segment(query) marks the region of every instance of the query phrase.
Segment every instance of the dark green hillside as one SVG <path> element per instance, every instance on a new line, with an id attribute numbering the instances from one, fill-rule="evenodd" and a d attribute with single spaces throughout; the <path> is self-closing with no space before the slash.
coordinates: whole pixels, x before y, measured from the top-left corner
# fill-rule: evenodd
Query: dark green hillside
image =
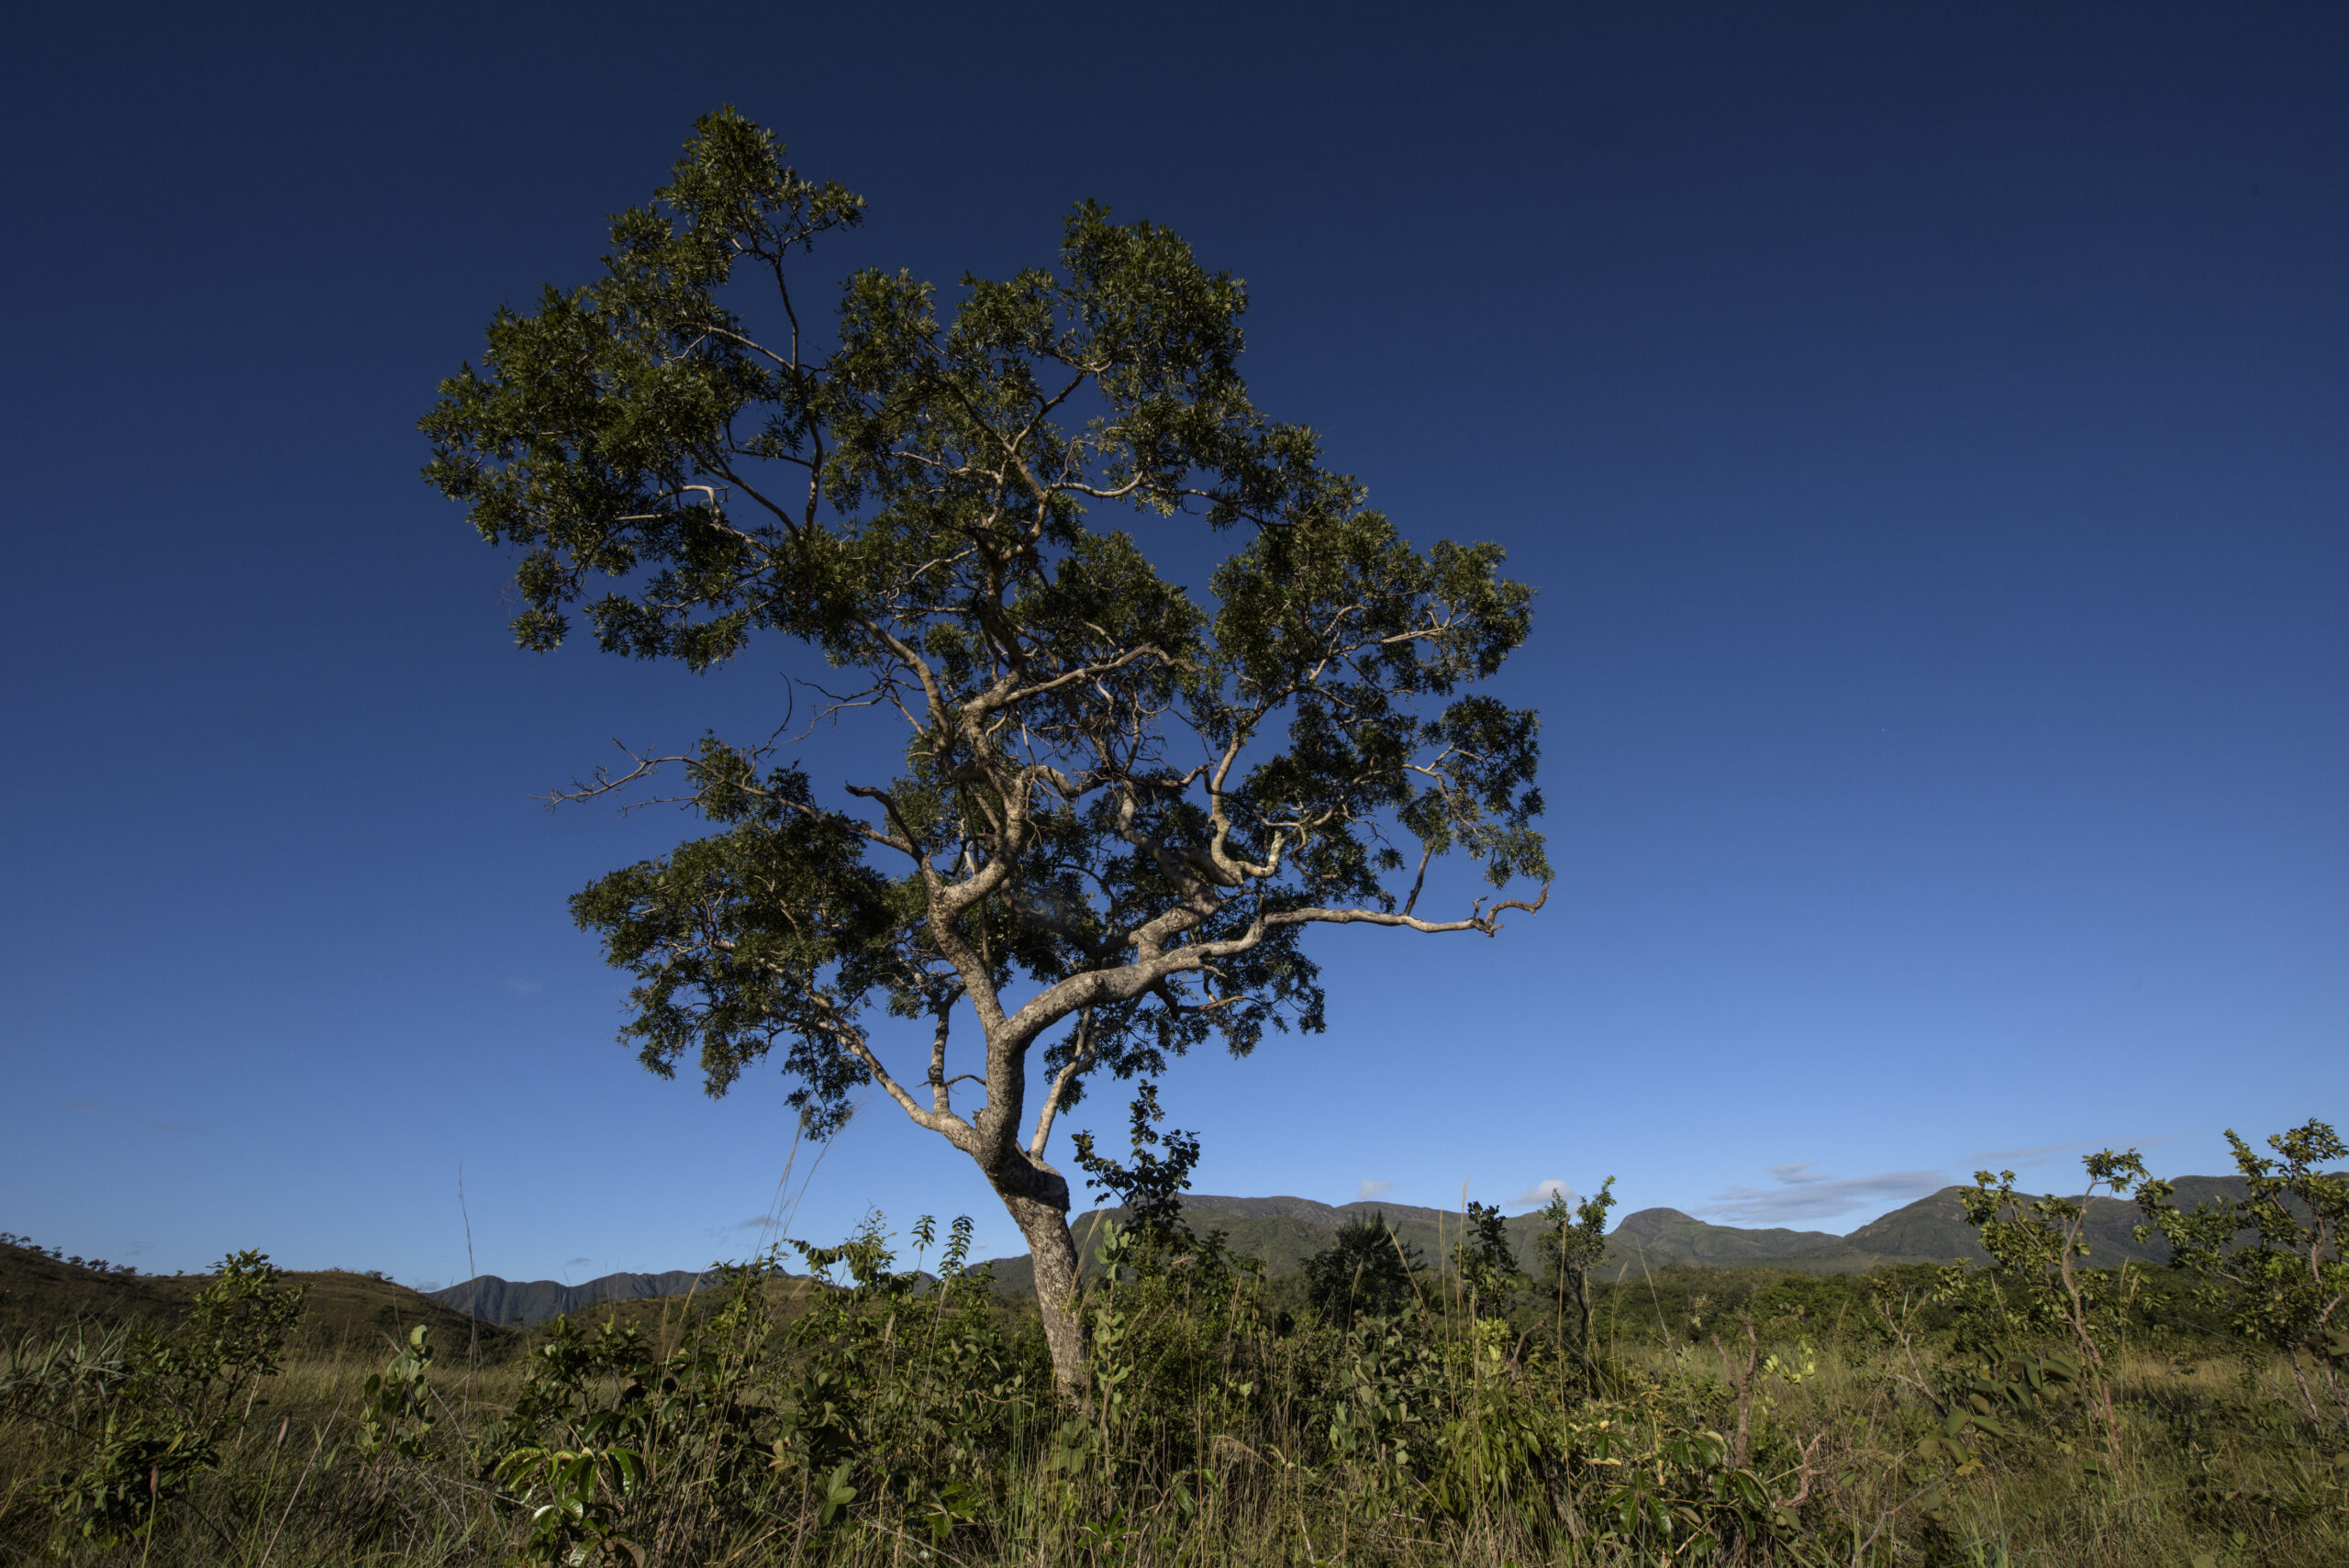
<path id="1" fill-rule="evenodd" d="M 586 1301 L 558 1315 L 568 1318 L 574 1328 L 592 1333 L 609 1322 L 634 1327 L 655 1344 L 669 1345 L 689 1332 L 727 1298 L 713 1275 L 704 1275 L 702 1286 L 679 1293 Z M 807 1275 L 774 1275 L 764 1281 L 762 1293 L 774 1321 L 785 1324 L 803 1315 L 821 1286 Z M 553 1314 L 518 1334 L 518 1341 L 528 1346 L 549 1332 Z M 682 1275 L 689 1282 L 696 1277 L 687 1272 Z"/>
<path id="2" fill-rule="evenodd" d="M 449 1308 L 489 1322 L 527 1328 L 563 1314 L 577 1315 L 594 1306 L 662 1297 L 684 1296 L 716 1278 L 708 1272 L 677 1270 L 656 1273 L 616 1273 L 575 1285 L 550 1280 L 516 1282 L 487 1274 L 430 1293 L 432 1298 Z"/>
<path id="3" fill-rule="evenodd" d="M 289 1282 L 308 1286 L 303 1315 L 293 1341 L 300 1349 L 325 1351 L 344 1348 L 373 1357 L 386 1345 L 404 1341 L 409 1329 L 421 1322 L 430 1327 L 435 1342 L 447 1349 L 471 1345 L 482 1350 L 501 1349 L 512 1340 L 511 1332 L 457 1312 L 409 1287 L 375 1275 L 339 1271 L 286 1273 Z M 189 1295 L 205 1282 L 192 1275 L 184 1283 Z"/>
<path id="4" fill-rule="evenodd" d="M 1844 1239 L 1851 1246 L 1888 1262 L 1985 1260 L 1957 1201 L 1958 1187 L 1946 1188 L 1860 1227 Z M 2132 1232 L 2142 1218 L 2134 1203 L 2101 1196 L 2087 1203 L 2087 1235 L 2092 1262 L 2100 1265 L 2133 1262 L 2160 1263 L 2167 1261 L 2167 1247 L 2157 1239 L 2149 1244 L 2137 1241 Z M 2184 1176 L 2175 1180 L 2175 1202 L 2188 1209 L 2214 1197 L 2243 1198 L 2248 1190 L 2242 1177 Z"/>
<path id="5" fill-rule="evenodd" d="M 0 1243 L 0 1336 L 44 1332 L 76 1322 L 105 1326 L 162 1325 L 174 1321 L 208 1276 L 132 1274 L 74 1265 L 31 1248 Z M 304 1310 L 293 1338 L 296 1348 L 324 1351 L 349 1347 L 372 1354 L 420 1322 L 430 1325 L 440 1344 L 502 1345 L 510 1336 L 406 1286 L 377 1275 L 334 1270 L 285 1273 L 285 1281 L 308 1287 Z"/>
<path id="6" fill-rule="evenodd" d="M 1769 1268 L 1811 1274 L 1855 1273 L 1895 1263 L 1981 1262 L 1983 1255 L 1951 1186 L 1869 1221 L 1848 1233 L 1719 1226 L 1670 1208 L 1649 1208 L 1625 1216 L 1609 1235 L 1607 1255 L 1593 1277 L 1615 1281 L 1662 1268 Z M 1328 1246 L 1341 1226 L 1373 1213 L 1382 1213 L 1399 1237 L 1432 1265 L 1459 1236 L 1463 1222 L 1458 1212 L 1369 1201 L 1333 1206 L 1295 1196 L 1252 1198 L 1201 1195 L 1184 1199 L 1185 1218 L 1198 1233 L 1222 1229 L 1234 1253 L 1262 1260 L 1273 1277 L 1297 1272 L 1306 1259 Z M 2167 1260 L 2162 1243 L 2140 1244 L 2132 1234 L 2140 1216 L 2132 1203 L 2100 1197 L 2088 1204 L 2090 1262 L 2099 1265 Z M 2176 1201 L 2187 1208 L 2214 1196 L 2241 1197 L 2245 1190 L 2240 1177 L 2187 1176 L 2176 1180 Z M 1029 1260 L 1022 1256 L 994 1261 L 998 1288 L 1018 1296 L 1031 1291 Z M 1527 1213 L 1507 1221 L 1520 1258 L 1531 1262 L 1540 1217 Z M 1072 1225 L 1086 1266 L 1094 1262 L 1094 1240 L 1105 1211 L 1096 1209 Z"/>
<path id="7" fill-rule="evenodd" d="M 1888 1260 L 1829 1233 L 1782 1229 L 1748 1229 L 1713 1225 L 1674 1209 L 1658 1207 L 1627 1215 L 1609 1235 L 1607 1254 L 1595 1277 L 1619 1280 L 1646 1269 L 1667 1267 L 1742 1268 L 1766 1265 L 1818 1273 L 1863 1272 Z"/>
<path id="8" fill-rule="evenodd" d="M 173 1278 L 122 1273 L 77 1266 L 28 1247 L 0 1244 L 0 1333 L 12 1337 L 22 1332 L 45 1330 L 65 1322 L 84 1321 L 108 1325 L 165 1321 L 178 1311 L 187 1294 Z"/>
<path id="9" fill-rule="evenodd" d="M 1956 1196 L 1960 1188 L 1947 1187 L 1857 1228 L 1845 1239 L 1853 1247 L 1891 1258 L 1926 1260 L 1945 1262 L 1962 1259 L 1977 1262 L 1986 1260 L 1972 1228 L 1966 1224 Z"/>
<path id="10" fill-rule="evenodd" d="M 1461 1216 L 1431 1208 L 1373 1202 L 1332 1206 L 1289 1195 L 1256 1198 L 1200 1195 L 1183 1199 L 1184 1218 L 1197 1234 L 1221 1229 L 1233 1254 L 1262 1260 L 1273 1277 L 1300 1271 L 1305 1260 L 1328 1247 L 1341 1226 L 1374 1214 L 1382 1214 L 1402 1242 L 1431 1262 L 1461 1233 Z M 1032 1290 L 1030 1261 L 1024 1255 L 993 1261 L 998 1289 L 1023 1296 Z M 1119 1210 L 1092 1210 L 1071 1222 L 1084 1263 L 1090 1269 L 1096 1253 L 1095 1242 L 1103 1218 Z M 1509 1221 L 1509 1229 L 1521 1252 L 1531 1255 L 1530 1238 L 1540 1222 L 1531 1215 Z"/>
<path id="11" fill-rule="evenodd" d="M 1262 1260 L 1274 1277 L 1297 1272 L 1306 1259 L 1328 1247 L 1341 1226 L 1375 1213 L 1382 1214 L 1399 1238 L 1432 1266 L 1462 1234 L 1462 1215 L 1411 1206 L 1365 1202 L 1331 1206 L 1297 1197 L 1241 1198 L 1204 1195 L 1185 1199 L 1184 1216 L 1196 1232 L 1224 1229 L 1232 1252 Z M 1627 1216 L 1611 1235 L 1608 1256 L 1596 1277 L 1612 1279 L 1645 1267 L 1788 1267 L 1806 1273 L 1857 1273 L 1895 1259 L 1879 1256 L 1830 1234 L 1781 1229 L 1753 1230 L 1712 1225 L 1672 1209 L 1655 1208 Z M 993 1265 L 999 1288 L 1015 1295 L 1031 1290 L 1029 1260 L 1024 1256 L 996 1260 Z M 1543 1227 L 1537 1214 L 1511 1218 L 1506 1226 L 1522 1261 L 1531 1263 L 1534 1236 Z M 1085 1262 L 1090 1267 L 1101 1217 L 1111 1210 L 1090 1212 L 1072 1224 Z"/>

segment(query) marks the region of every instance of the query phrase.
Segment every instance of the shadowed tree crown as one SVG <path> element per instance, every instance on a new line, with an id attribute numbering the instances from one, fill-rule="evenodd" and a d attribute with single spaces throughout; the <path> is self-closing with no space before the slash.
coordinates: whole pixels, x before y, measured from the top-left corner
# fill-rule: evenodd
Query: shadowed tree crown
<path id="1" fill-rule="evenodd" d="M 1422 1267 L 1418 1249 L 1400 1240 L 1382 1212 L 1375 1211 L 1366 1217 L 1352 1219 L 1340 1227 L 1330 1246 L 1307 1259 L 1303 1269 L 1308 1300 L 1326 1317 L 1343 1325 L 1358 1315 L 1393 1317 L 1419 1300 L 1414 1276 Z"/>

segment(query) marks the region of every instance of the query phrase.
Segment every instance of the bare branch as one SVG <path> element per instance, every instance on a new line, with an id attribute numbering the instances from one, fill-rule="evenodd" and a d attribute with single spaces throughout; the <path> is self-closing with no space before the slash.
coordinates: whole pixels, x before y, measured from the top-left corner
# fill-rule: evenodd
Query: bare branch
<path id="1" fill-rule="evenodd" d="M 1041 1107 L 1028 1151 L 1030 1159 L 1042 1159 L 1054 1121 L 1070 1086 L 1093 1066 L 1097 1040 L 1094 1033 L 1095 1013 L 1089 1007 L 1082 1012 L 1077 1028 L 1077 1040 L 1067 1061 L 1057 1075 Z"/>

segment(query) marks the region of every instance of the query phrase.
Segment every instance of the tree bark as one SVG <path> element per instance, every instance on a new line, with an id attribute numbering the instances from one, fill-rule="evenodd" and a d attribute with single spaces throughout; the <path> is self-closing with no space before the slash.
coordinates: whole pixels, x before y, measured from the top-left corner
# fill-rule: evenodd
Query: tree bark
<path id="1" fill-rule="evenodd" d="M 1088 1402 L 1089 1382 L 1082 1321 L 1078 1314 L 1078 1261 L 1067 1220 L 1069 1196 L 1066 1183 L 1052 1172 L 1030 1170 L 1031 1180 L 1024 1191 L 1013 1183 L 995 1178 L 996 1191 L 1028 1243 L 1040 1316 L 1052 1362 L 1055 1385 L 1065 1398 L 1081 1407 Z"/>

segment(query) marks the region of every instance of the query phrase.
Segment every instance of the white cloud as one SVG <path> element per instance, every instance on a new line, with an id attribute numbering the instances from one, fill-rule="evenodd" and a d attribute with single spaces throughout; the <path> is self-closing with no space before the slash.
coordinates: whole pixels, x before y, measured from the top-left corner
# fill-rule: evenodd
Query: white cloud
<path id="1" fill-rule="evenodd" d="M 1901 1171 L 1855 1178 L 1833 1178 L 1815 1171 L 1809 1161 L 1773 1166 L 1770 1173 L 1783 1184 L 1770 1189 L 1735 1187 L 1718 1195 L 1714 1202 L 1695 1210 L 1697 1216 L 1738 1224 L 1776 1225 L 1797 1219 L 1814 1219 L 1844 1214 L 1867 1204 L 1890 1204 L 1923 1196 L 1945 1184 L 1944 1173 L 1934 1171 Z"/>
<path id="2" fill-rule="evenodd" d="M 518 977 L 507 977 L 503 983 L 504 988 L 514 994 L 521 995 L 537 995 L 544 990 L 544 984 L 535 979 Z"/>
<path id="3" fill-rule="evenodd" d="M 1545 1206 L 1555 1197 L 1572 1202 L 1578 1195 L 1563 1180 L 1552 1178 L 1538 1181 L 1523 1192 L 1506 1201 L 1508 1207 L 1536 1207 Z"/>
<path id="4" fill-rule="evenodd" d="M 1389 1181 L 1365 1179 L 1360 1184 L 1357 1201 L 1370 1201 L 1379 1197 L 1394 1188 L 1395 1184 Z"/>

